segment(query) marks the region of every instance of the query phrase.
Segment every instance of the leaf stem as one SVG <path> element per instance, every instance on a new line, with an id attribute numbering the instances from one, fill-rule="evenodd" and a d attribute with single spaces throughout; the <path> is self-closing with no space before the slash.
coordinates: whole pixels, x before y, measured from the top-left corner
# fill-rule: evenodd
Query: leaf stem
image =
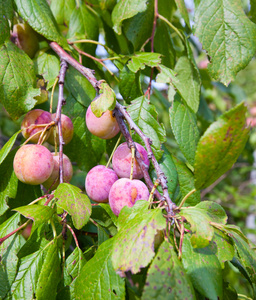
<path id="1" fill-rule="evenodd" d="M 163 20 L 166 24 L 176 32 L 181 39 L 183 43 L 185 42 L 184 38 L 177 28 L 163 16 L 159 14 L 158 15 L 159 19 Z"/>
<path id="2" fill-rule="evenodd" d="M 0 245 L 6 240 L 13 235 L 22 229 L 27 226 L 27 224 L 31 221 L 30 219 L 28 220 L 23 224 L 8 234 L 2 238 L 0 238 Z"/>
<path id="3" fill-rule="evenodd" d="M 115 151 L 116 151 L 117 148 L 120 142 L 122 137 L 122 133 L 121 133 L 118 139 L 112 152 L 110 156 L 106 165 L 107 169 L 109 166 L 111 161 Z"/>
<path id="4" fill-rule="evenodd" d="M 79 245 L 77 238 L 74 231 L 73 230 L 70 225 L 66 224 L 67 227 L 70 231 L 74 239 L 75 243 L 78 248 L 80 248 Z"/>
<path id="5" fill-rule="evenodd" d="M 174 209 L 176 210 L 180 210 L 181 208 L 184 204 L 188 197 L 192 195 L 192 194 L 198 190 L 194 189 L 190 191 L 182 200 L 180 204 L 177 208 Z"/>

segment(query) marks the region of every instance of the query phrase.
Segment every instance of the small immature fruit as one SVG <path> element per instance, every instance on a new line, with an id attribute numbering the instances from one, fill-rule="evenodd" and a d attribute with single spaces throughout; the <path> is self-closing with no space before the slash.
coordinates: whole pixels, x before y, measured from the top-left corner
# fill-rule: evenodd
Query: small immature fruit
<path id="1" fill-rule="evenodd" d="M 61 118 L 62 134 L 64 143 L 67 144 L 72 140 L 74 131 L 74 127 L 72 122 L 70 118 L 67 116 L 63 114 L 61 114 Z M 48 142 L 53 145 L 55 144 L 54 133 L 54 128 L 52 128 L 50 134 L 48 138 Z M 59 144 L 58 127 L 56 126 L 55 126 L 56 134 L 57 144 Z M 51 115 L 52 121 L 54 121 L 56 117 L 56 113 L 55 113 Z"/>
<path id="2" fill-rule="evenodd" d="M 25 139 L 27 139 L 31 136 L 44 129 L 44 127 L 36 127 L 32 125 L 48 124 L 52 121 L 50 113 L 46 111 L 39 109 L 35 109 L 30 111 L 25 115 L 21 125 L 22 133 Z M 40 133 L 39 133 L 33 137 L 30 141 L 34 143 L 37 143 L 39 139 L 40 135 Z"/>
<path id="3" fill-rule="evenodd" d="M 59 154 L 58 152 L 56 156 L 54 152 L 50 154 L 52 154 L 54 165 L 53 170 L 49 178 L 44 182 L 43 181 L 43 185 L 46 189 L 55 190 L 59 184 L 60 180 L 59 179 Z M 73 173 L 73 168 L 71 163 L 68 157 L 64 154 L 63 155 L 63 182 L 69 183 L 68 182 L 72 179 Z"/>
<path id="4" fill-rule="evenodd" d="M 94 135 L 99 137 L 103 139 L 110 139 L 117 135 L 120 130 L 120 129 L 117 122 L 115 117 L 113 115 L 112 111 L 106 110 L 108 111 L 104 112 L 102 116 L 98 118 L 93 113 L 91 109 L 91 105 L 90 105 L 87 110 L 86 115 L 86 124 L 89 131 Z"/>
<path id="5" fill-rule="evenodd" d="M 37 185 L 42 183 L 47 180 L 50 176 L 53 170 L 54 164 L 52 155 L 50 151 L 45 147 L 41 145 L 33 144 L 28 144 L 21 147 L 17 152 L 14 158 L 13 165 L 15 173 L 19 180 L 25 183 L 33 185 Z"/>
<path id="6" fill-rule="evenodd" d="M 90 199 L 94 201 L 102 203 L 103 202 L 108 202 L 108 200 L 109 192 L 113 184 L 118 180 L 118 176 L 116 174 L 113 170 L 102 165 L 98 165 L 91 169 L 88 173 L 86 177 L 85 184 L 86 192 Z"/>
<path id="7" fill-rule="evenodd" d="M 22 234 L 23 237 L 27 240 L 29 237 L 30 236 L 33 223 L 29 223 L 24 229 L 21 234 Z"/>
<path id="8" fill-rule="evenodd" d="M 141 181 L 136 179 L 132 180 L 125 178 L 121 178 L 114 183 L 110 190 L 109 195 L 109 203 L 112 210 L 115 215 L 118 216 L 121 210 L 124 206 L 132 207 L 135 203 L 136 201 L 141 200 L 148 200 L 149 196 L 149 192 L 147 186 Z"/>
<path id="9" fill-rule="evenodd" d="M 13 26 L 13 30 L 11 34 L 11 41 L 15 44 L 21 49 L 26 52 L 26 53 L 30 58 L 34 57 L 39 48 L 39 44 L 36 32 L 27 24 L 23 24 L 17 24 Z"/>
<path id="10" fill-rule="evenodd" d="M 113 168 L 119 177 L 124 178 L 129 178 L 130 176 L 131 169 L 132 153 L 128 146 L 126 142 L 118 146 L 118 147 L 114 153 L 112 160 L 112 162 Z M 148 168 L 150 164 L 146 150 L 140 144 L 136 143 L 135 144 L 137 149 L 140 154 L 142 159 L 146 165 Z M 138 163 L 135 158 L 135 161 L 133 169 L 133 178 L 135 179 L 139 179 L 143 178 L 143 173 Z"/>

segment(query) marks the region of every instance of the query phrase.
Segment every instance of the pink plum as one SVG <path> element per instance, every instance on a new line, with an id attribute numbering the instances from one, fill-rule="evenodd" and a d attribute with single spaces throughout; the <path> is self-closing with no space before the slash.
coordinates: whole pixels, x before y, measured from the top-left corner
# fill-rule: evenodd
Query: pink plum
<path id="1" fill-rule="evenodd" d="M 21 125 L 22 133 L 25 139 L 27 139 L 31 136 L 44 129 L 44 127 L 35 127 L 31 125 L 35 125 L 48 124 L 52 121 L 51 115 L 49 112 L 39 109 L 35 109 L 30 111 L 25 115 Z M 40 133 L 36 134 L 33 138 L 29 140 L 34 143 L 37 143 L 39 139 L 40 135 Z"/>
<path id="2" fill-rule="evenodd" d="M 108 202 L 108 197 L 110 189 L 114 183 L 118 180 L 118 176 L 116 174 L 113 170 L 102 165 L 98 165 L 91 169 L 87 174 L 85 182 L 86 192 L 90 199 L 94 201 L 102 203 L 103 202 Z"/>
<path id="3" fill-rule="evenodd" d="M 136 201 L 141 200 L 148 200 L 149 196 L 149 192 L 147 187 L 142 181 L 134 179 L 135 180 L 131 180 L 127 178 L 121 178 L 114 183 L 110 190 L 109 195 L 109 203 L 112 210 L 115 215 L 118 216 L 121 210 L 124 206 L 132 207 L 135 203 Z"/>
<path id="4" fill-rule="evenodd" d="M 93 113 L 91 109 L 91 105 L 90 105 L 87 110 L 86 115 L 86 124 L 89 131 L 94 135 L 99 137 L 103 139 L 110 139 L 117 135 L 117 134 L 120 130 L 120 129 L 117 122 L 115 117 L 113 115 L 112 111 L 106 110 L 108 111 L 104 112 L 102 116 L 98 118 Z"/>
<path id="5" fill-rule="evenodd" d="M 119 177 L 124 178 L 129 178 L 130 176 L 131 169 L 132 153 L 128 146 L 126 142 L 118 146 L 118 147 L 114 153 L 112 160 L 112 164 L 113 168 Z M 150 164 L 146 150 L 140 144 L 136 143 L 135 144 L 137 149 L 140 154 L 142 159 L 146 165 L 148 168 Z M 138 163 L 135 158 L 135 161 L 133 169 L 133 178 L 135 179 L 139 179 L 143 178 L 143 173 Z"/>
<path id="6" fill-rule="evenodd" d="M 44 182 L 43 181 L 43 186 L 47 189 L 53 190 L 56 189 L 59 184 L 60 180 L 59 179 L 59 154 L 58 152 L 56 156 L 54 152 L 50 154 L 52 154 L 53 158 L 54 165 L 53 170 L 49 178 Z M 63 155 L 63 181 L 65 182 L 69 182 L 71 179 L 73 175 L 73 168 L 71 163 L 68 157 L 64 154 Z"/>
<path id="7" fill-rule="evenodd" d="M 13 163 L 14 171 L 18 179 L 24 183 L 35 185 L 41 184 L 49 178 L 53 170 L 54 164 L 52 155 L 50 151 L 45 147 L 41 145 L 33 144 L 28 144 L 22 146 L 17 152 L 14 159 Z"/>

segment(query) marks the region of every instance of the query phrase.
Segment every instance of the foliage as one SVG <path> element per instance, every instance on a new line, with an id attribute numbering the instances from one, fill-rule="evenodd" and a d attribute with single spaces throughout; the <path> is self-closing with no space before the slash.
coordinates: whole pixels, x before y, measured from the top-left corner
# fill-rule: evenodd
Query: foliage
<path id="1" fill-rule="evenodd" d="M 252 233 L 245 225 L 247 215 L 255 213 L 255 186 L 248 184 L 255 143 L 247 123 L 248 114 L 246 105 L 254 109 L 255 84 L 256 18 L 255 1 L 251 0 L 251 6 L 242 6 L 241 0 L 194 0 L 192 10 L 187 9 L 185 0 L 88 0 L 0 0 L 0 179 L 0 299 L 246 299 L 256 299 L 256 263 L 255 246 L 246 235 Z M 94 203 L 86 194 L 84 184 L 85 176 L 94 165 L 106 164 L 115 148 L 118 137 L 104 140 L 92 135 L 85 125 L 86 110 L 94 99 L 91 110 L 98 118 L 107 110 L 113 110 L 123 135 L 119 141 L 138 142 L 146 148 L 151 161 L 150 168 L 144 172 L 144 182 L 155 191 L 155 197 L 138 201 L 131 207 L 124 207 L 118 217 L 112 211 L 108 203 Z M 20 126 L 23 116 L 34 108 L 40 108 L 60 115 L 61 111 L 72 119 L 74 130 L 73 140 L 62 148 L 60 133 L 58 150 L 69 156 L 74 168 L 74 175 L 71 183 L 62 183 L 51 193 L 39 185 L 34 186 L 19 182 L 13 170 L 13 159 L 18 149 L 25 141 L 21 134 Z M 28 22 L 38 36 L 39 50 L 33 59 L 13 43 L 12 34 L 13 24 Z M 29 238 L 23 238 L 22 231 L 29 223 L 33 224 Z M 57 142 L 55 146 L 44 143 L 52 151 L 57 151 Z"/>

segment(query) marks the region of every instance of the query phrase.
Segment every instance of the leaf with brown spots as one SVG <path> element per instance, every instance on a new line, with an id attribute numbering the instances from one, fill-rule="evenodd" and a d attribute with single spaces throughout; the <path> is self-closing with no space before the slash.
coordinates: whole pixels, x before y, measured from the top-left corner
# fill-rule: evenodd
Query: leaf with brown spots
<path id="1" fill-rule="evenodd" d="M 217 121 L 211 124 L 199 141 L 196 152 L 194 169 L 195 167 L 195 186 L 197 190 L 199 190 L 207 187 L 217 180 L 222 175 L 231 168 L 238 158 L 243 149 L 248 138 L 249 128 L 246 127 L 246 113 L 247 109 L 243 103 L 240 103 L 239 105 L 222 115 Z"/>
<path id="2" fill-rule="evenodd" d="M 158 230 L 163 230 L 166 225 L 166 221 L 162 214 L 162 209 L 154 209 L 152 210 L 148 209 L 149 202 L 142 200 L 136 202 L 134 206 L 131 208 L 126 207 L 122 209 L 118 219 L 118 229 L 119 231 L 114 240 L 112 260 L 114 268 L 123 272 L 130 271 L 134 274 L 139 272 L 141 268 L 146 267 L 154 256 L 155 255 L 154 248 L 154 239 Z"/>
<path id="3" fill-rule="evenodd" d="M 55 197 L 58 198 L 57 206 L 65 210 L 71 215 L 73 223 L 76 229 L 81 229 L 89 220 L 92 211 L 92 207 L 89 199 L 86 194 L 82 194 L 82 191 L 77 187 L 67 183 L 60 184 L 55 192 Z"/>
<path id="4" fill-rule="evenodd" d="M 174 250 L 172 245 L 165 240 L 161 245 L 159 249 L 157 254 L 152 262 L 148 272 L 145 286 L 144 291 L 142 296 L 142 300 L 156 299 L 159 300 L 183 300 L 196 299 L 194 291 L 192 284 L 185 271 Z"/>

